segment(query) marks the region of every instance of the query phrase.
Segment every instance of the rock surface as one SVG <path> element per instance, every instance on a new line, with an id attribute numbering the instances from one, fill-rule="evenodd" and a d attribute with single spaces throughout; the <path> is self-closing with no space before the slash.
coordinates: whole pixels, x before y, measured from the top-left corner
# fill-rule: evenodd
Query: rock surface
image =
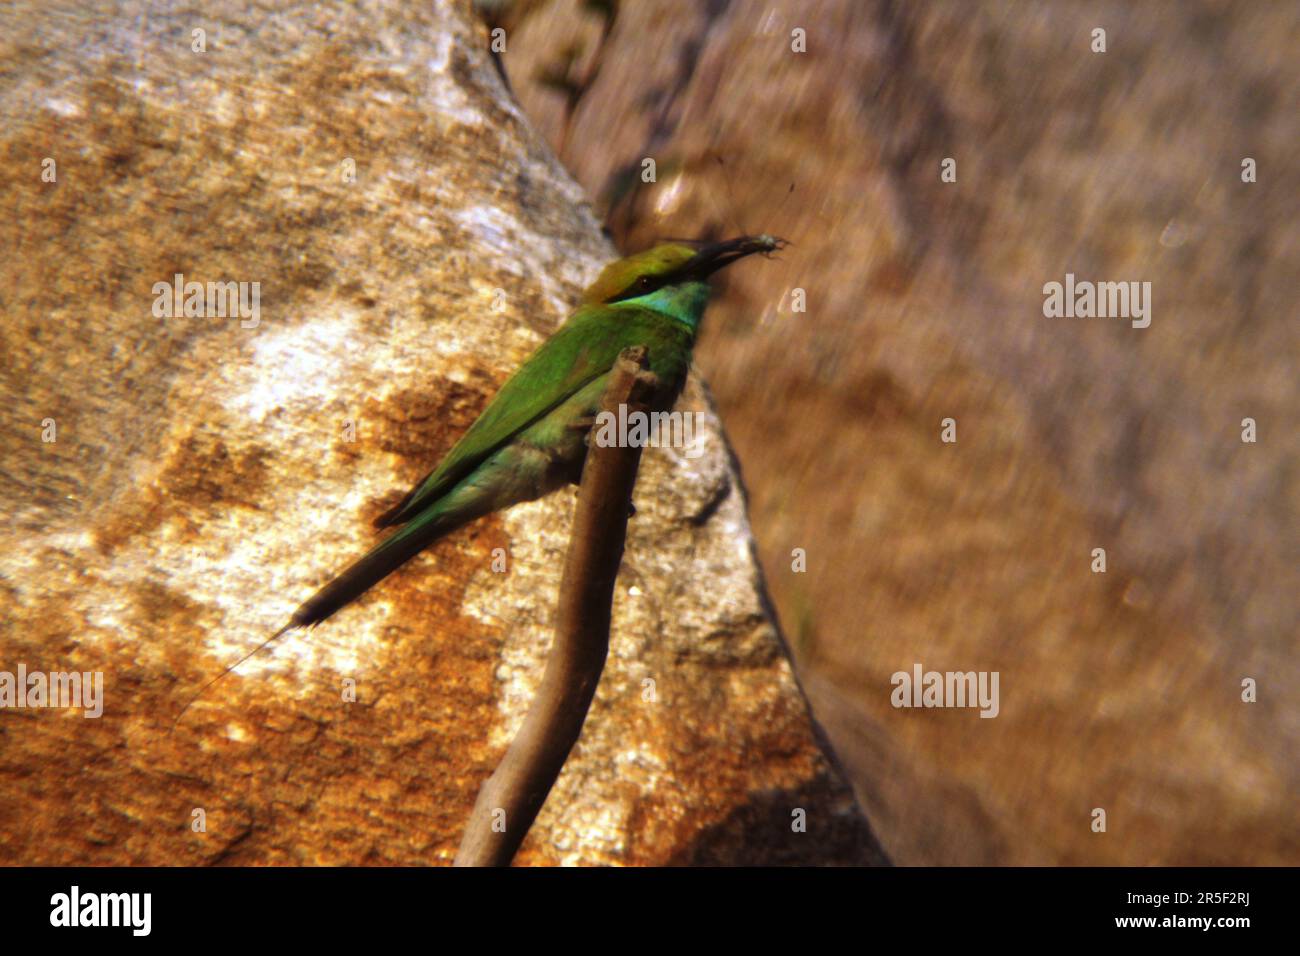
<path id="1" fill-rule="evenodd" d="M 402 864 L 450 861 L 478 788 L 501 755 L 541 673 L 573 499 L 568 492 L 482 522 L 447 540 L 322 627 L 284 639 L 211 688 L 169 733 L 187 697 L 281 623 L 300 600 L 374 540 L 368 523 L 426 471 L 470 423 L 496 386 L 552 330 L 611 251 L 573 183 L 506 93 L 486 54 L 485 28 L 454 3 L 230 3 L 189 12 L 101 2 L 57 17 L 35 3 L 0 11 L 0 148 L 9 181 L 0 213 L 4 465 L 5 545 L 0 551 L 0 670 L 103 671 L 106 703 L 101 719 L 49 708 L 0 711 L 0 860 L 32 864 Z M 847 788 L 823 755 L 764 602 L 743 502 L 717 420 L 697 384 L 684 400 L 710 422 L 702 459 L 656 450 L 645 456 L 616 605 L 610 661 L 581 740 L 521 853 L 520 863 L 868 862 L 881 858 Z M 260 283 L 259 319 L 154 316 L 154 283 L 187 280 Z M 792 832 L 792 812 L 806 810 L 807 832 Z M 43 159 L 55 160 L 56 181 L 42 181 Z"/>
<path id="2" fill-rule="evenodd" d="M 781 269 L 737 270 L 727 277 L 731 300 L 712 310 L 697 357 L 744 470 L 760 557 L 817 717 L 825 726 L 887 851 L 897 863 L 1251 864 L 1299 863 L 1300 658 L 1295 651 L 1300 589 L 1295 288 L 1300 287 L 1300 176 L 1292 152 L 1300 133 L 1294 5 L 1246 3 L 1036 4 L 649 0 L 619 5 L 613 22 L 578 0 L 559 0 L 515 24 L 504 60 L 514 89 L 629 249 L 661 236 L 769 231 L 794 240 Z M 996 720 L 966 711 L 893 709 L 890 676 L 919 662 L 936 671 L 999 671 L 1003 704 Z M 1042 286 L 1069 273 L 1090 281 L 1151 281 L 1153 324 L 1045 318 Z M 656 160 L 658 182 L 638 184 L 643 159 Z M 1093 808 L 1109 810 L 1106 834 L 1091 831 Z M 1241 702 L 1243 679 L 1258 680 L 1258 703 Z M 1243 418 L 1258 422 L 1258 443 L 1240 441 Z M 957 444 L 941 443 L 941 421 L 956 419 Z M 1107 573 L 1092 573 L 1093 548 L 1107 549 Z M 793 548 L 807 550 L 807 573 L 792 573 Z M 1243 158 L 1257 161 L 1258 182 L 1242 183 Z M 1095 28 L 1107 30 L 1107 52 L 1091 51 Z M 793 289 L 806 290 L 807 312 L 792 312 Z M 956 182 L 941 181 L 943 159 L 956 160 Z M 793 30 L 806 30 L 806 54 L 792 51 Z"/>

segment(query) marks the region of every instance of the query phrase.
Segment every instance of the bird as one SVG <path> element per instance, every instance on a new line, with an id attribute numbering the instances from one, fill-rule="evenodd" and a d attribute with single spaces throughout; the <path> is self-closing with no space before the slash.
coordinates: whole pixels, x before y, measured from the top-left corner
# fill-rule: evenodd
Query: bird
<path id="1" fill-rule="evenodd" d="M 643 346 L 656 383 L 647 401 L 651 412 L 671 410 L 685 384 L 699 327 L 711 294 L 709 278 L 719 270 L 756 252 L 768 256 L 789 244 L 786 240 L 762 233 L 691 246 L 678 241 L 663 243 L 608 264 L 584 293 L 575 311 L 507 380 L 444 459 L 393 507 L 375 520 L 376 527 L 398 529 L 327 582 L 293 612 L 287 624 L 198 691 L 191 704 L 206 688 L 289 630 L 315 626 L 327 620 L 442 537 L 479 518 L 550 493 L 579 480 L 587 450 L 587 437 L 618 355 L 627 347 Z"/>
<path id="2" fill-rule="evenodd" d="M 615 361 L 622 349 L 640 344 L 648 349 L 648 368 L 659 381 L 649 400 L 651 412 L 672 409 L 685 384 L 698 329 L 710 296 L 709 275 L 751 253 L 772 253 L 786 245 L 785 240 L 762 234 L 711 243 L 697 249 L 669 242 L 609 264 L 585 291 L 579 306 L 503 385 L 447 456 L 394 507 L 375 520 L 376 528 L 401 527 L 327 583 L 297 608 L 285 628 L 310 627 L 326 620 L 434 542 L 471 521 L 522 502 L 534 500 L 579 480 L 587 448 L 584 426 L 593 422 Z"/>

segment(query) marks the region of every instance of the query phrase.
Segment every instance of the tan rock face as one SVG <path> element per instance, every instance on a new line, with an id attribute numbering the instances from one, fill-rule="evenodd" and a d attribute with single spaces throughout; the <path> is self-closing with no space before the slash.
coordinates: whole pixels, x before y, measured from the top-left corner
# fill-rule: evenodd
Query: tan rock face
<path id="1" fill-rule="evenodd" d="M 7 8 L 0 21 L 0 158 L 11 182 L 0 197 L 4 468 L 5 544 L 0 551 L 0 670 L 103 672 L 104 716 L 55 709 L 0 710 L 0 859 L 25 863 L 408 863 L 450 861 L 478 787 L 500 757 L 542 671 L 573 495 L 517 508 L 448 539 L 321 628 L 288 637 L 212 687 L 170 734 L 178 709 L 198 687 L 283 622 L 295 605 L 374 540 L 368 524 L 448 449 L 499 384 L 565 315 L 581 287 L 611 255 L 574 184 L 533 134 L 486 58 L 484 30 L 458 5 L 325 4 L 284 15 L 273 5 L 227 2 L 199 17 L 103 3 L 77 16 L 44 14 L 41 4 Z M 815 745 L 804 702 L 763 605 L 743 502 L 716 419 L 697 385 L 684 401 L 709 421 L 702 459 L 658 450 L 646 454 L 616 603 L 611 658 L 582 738 L 520 856 L 525 863 L 853 862 L 880 858 L 847 790 Z M 157 317 L 155 286 L 180 274 L 194 282 L 259 283 L 259 310 L 245 317 Z M 798 809 L 807 811 L 806 833 L 791 828 Z"/>
<path id="2" fill-rule="evenodd" d="M 794 240 L 779 266 L 729 274 L 729 300 L 711 313 L 697 357 L 742 464 L 763 566 L 811 698 L 889 855 L 899 863 L 1294 863 L 1300 860 L 1297 663 L 1295 290 L 1300 267 L 1293 198 L 1300 190 L 1289 144 L 1298 140 L 1293 10 L 1265 4 L 1167 3 L 1098 10 L 1074 4 L 687 3 L 624 3 L 612 25 L 566 1 L 518 25 L 505 61 L 515 91 L 630 249 L 654 237 L 768 231 Z M 901 710 L 890 706 L 891 676 L 920 662 L 926 669 L 1000 672 L 1001 714 L 988 721 L 958 710 Z M 1153 323 L 1044 317 L 1042 287 L 1069 274 L 1093 281 L 1151 281 Z M 1258 703 L 1241 702 L 1244 679 L 1259 681 Z M 1108 810 L 1107 833 L 1092 833 L 1093 808 Z M 1241 442 L 1245 417 L 1258 422 L 1259 442 Z M 792 549 L 807 549 L 807 573 L 792 572 Z M 656 183 L 638 181 L 644 158 L 656 160 Z M 1107 29 L 1107 52 L 1092 53 L 1092 30 Z M 956 420 L 957 443 L 940 441 L 943 419 Z M 1092 573 L 1094 548 L 1107 550 L 1107 573 Z M 1242 183 L 1245 157 L 1257 162 L 1258 182 Z M 806 30 L 806 54 L 791 51 L 793 30 Z M 956 182 L 941 181 L 944 159 L 955 159 Z M 807 311 L 793 311 L 795 289 L 806 293 Z"/>

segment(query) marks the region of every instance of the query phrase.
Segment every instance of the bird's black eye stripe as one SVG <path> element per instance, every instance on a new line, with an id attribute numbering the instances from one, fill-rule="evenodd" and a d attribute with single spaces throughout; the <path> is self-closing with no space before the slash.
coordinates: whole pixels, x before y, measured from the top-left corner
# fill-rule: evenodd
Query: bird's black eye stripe
<path id="1" fill-rule="evenodd" d="M 615 302 L 644 295 L 662 286 L 669 277 L 659 277 L 647 275 L 641 275 L 634 282 L 617 295 L 607 300 L 607 302 Z"/>

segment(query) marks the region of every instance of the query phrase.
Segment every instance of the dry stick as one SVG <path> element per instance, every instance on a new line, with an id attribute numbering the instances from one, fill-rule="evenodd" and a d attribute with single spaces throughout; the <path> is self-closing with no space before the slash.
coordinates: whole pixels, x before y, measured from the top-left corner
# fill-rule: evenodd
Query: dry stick
<path id="1" fill-rule="evenodd" d="M 458 866 L 507 866 L 525 837 L 578 738 L 607 657 L 613 591 L 624 548 L 627 522 L 641 451 L 639 447 L 599 446 L 592 440 L 583 469 L 570 544 L 560 586 L 555 637 L 540 686 L 522 726 L 496 770 L 480 790 L 454 862 Z M 614 365 L 600 408 L 616 414 L 620 403 L 642 412 L 657 379 L 647 371 L 645 347 L 625 348 Z"/>

